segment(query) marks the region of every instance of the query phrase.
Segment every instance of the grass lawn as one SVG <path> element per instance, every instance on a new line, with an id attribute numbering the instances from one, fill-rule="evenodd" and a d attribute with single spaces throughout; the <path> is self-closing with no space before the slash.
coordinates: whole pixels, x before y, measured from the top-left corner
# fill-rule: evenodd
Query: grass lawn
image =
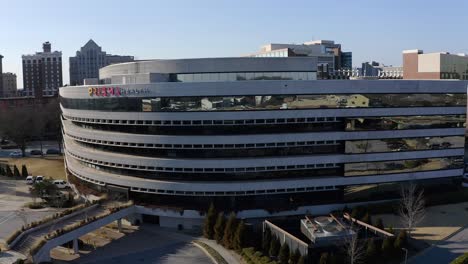
<path id="1" fill-rule="evenodd" d="M 63 156 L 50 156 L 45 158 L 37 157 L 15 158 L 11 158 L 1 159 L 8 162 L 8 164 L 13 164 L 17 166 L 20 171 L 23 164 L 27 166 L 28 171 L 30 175 L 35 175 L 33 176 L 42 175 L 47 178 L 58 179 L 62 179 L 66 180 L 64 166 Z"/>

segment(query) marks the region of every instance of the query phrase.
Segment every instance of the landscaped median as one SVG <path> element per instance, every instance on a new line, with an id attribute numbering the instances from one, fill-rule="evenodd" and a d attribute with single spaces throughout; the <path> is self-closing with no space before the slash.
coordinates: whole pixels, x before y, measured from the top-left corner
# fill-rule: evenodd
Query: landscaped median
<path id="1" fill-rule="evenodd" d="M 459 257 L 450 263 L 451 264 L 468 264 L 468 252 L 463 255 Z"/>
<path id="2" fill-rule="evenodd" d="M 228 262 L 214 249 L 205 243 L 202 242 L 197 240 L 197 241 L 192 242 L 196 245 L 202 248 L 216 263 L 217 264 L 228 264 Z"/>

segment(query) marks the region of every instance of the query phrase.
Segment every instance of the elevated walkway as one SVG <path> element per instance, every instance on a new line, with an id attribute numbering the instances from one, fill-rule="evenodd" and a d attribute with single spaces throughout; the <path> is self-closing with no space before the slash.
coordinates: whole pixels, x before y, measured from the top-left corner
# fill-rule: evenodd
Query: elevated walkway
<path id="1" fill-rule="evenodd" d="M 78 238 L 113 222 L 117 221 L 120 230 L 121 224 L 121 219 L 134 214 L 136 211 L 136 206 L 132 205 L 122 209 L 117 209 L 97 204 L 77 212 L 72 215 L 55 220 L 24 232 L 9 245 L 10 251 L 17 252 L 23 255 L 32 257 L 34 263 L 51 262 L 50 251 L 54 248 L 68 242 L 73 241 L 73 248 L 76 253 L 78 250 Z"/>

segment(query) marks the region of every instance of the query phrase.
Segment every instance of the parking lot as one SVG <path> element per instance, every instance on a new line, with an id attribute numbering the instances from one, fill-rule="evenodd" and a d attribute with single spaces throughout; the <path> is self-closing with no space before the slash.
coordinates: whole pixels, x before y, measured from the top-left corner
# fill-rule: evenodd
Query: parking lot
<path id="1" fill-rule="evenodd" d="M 45 155 L 48 149 L 58 149 L 59 147 L 57 142 L 55 141 L 43 141 L 42 144 L 42 151 Z M 26 150 L 26 155 L 27 157 L 31 156 L 30 152 L 34 150 L 41 150 L 41 142 L 29 142 L 27 147 Z M 16 148 L 8 149 L 0 148 L 0 158 L 5 158 L 10 157 L 10 154 L 14 152 L 20 152 L 20 149 Z"/>

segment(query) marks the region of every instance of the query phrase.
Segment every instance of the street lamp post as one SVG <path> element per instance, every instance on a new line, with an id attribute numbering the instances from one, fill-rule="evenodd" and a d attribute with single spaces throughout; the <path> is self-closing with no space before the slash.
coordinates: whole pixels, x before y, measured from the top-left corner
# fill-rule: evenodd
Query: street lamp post
<path id="1" fill-rule="evenodd" d="M 405 262 L 403 263 L 407 264 L 408 250 L 406 248 L 402 248 L 403 251 L 405 251 Z"/>

